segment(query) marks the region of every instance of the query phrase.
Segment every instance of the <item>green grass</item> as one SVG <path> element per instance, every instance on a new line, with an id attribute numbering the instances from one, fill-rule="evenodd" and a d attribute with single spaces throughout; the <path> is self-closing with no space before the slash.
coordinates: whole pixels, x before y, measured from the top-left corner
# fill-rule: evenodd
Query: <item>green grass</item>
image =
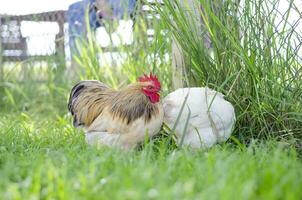
<path id="1" fill-rule="evenodd" d="M 252 144 L 241 149 L 231 144 L 219 145 L 207 151 L 203 150 L 195 151 L 187 149 L 169 149 L 159 143 L 149 143 L 141 150 L 135 150 L 128 152 L 123 152 L 118 150 L 102 149 L 87 146 L 82 133 L 74 130 L 70 123 L 70 118 L 61 118 L 53 119 L 49 118 L 39 119 L 35 116 L 31 117 L 25 114 L 1 116 L 0 123 L 0 196 L 4 199 L 136 199 L 263 199 L 301 199 L 302 193 L 302 164 L 295 149 L 285 143 L 272 142 Z"/>
<path id="2" fill-rule="evenodd" d="M 285 8 L 286 12 L 282 16 L 275 7 L 283 0 L 193 0 L 195 4 L 203 7 L 197 11 L 197 16 L 188 8 L 181 7 L 180 1 L 163 0 L 165 6 L 159 5 L 155 6 L 162 18 L 163 22 L 182 48 L 184 53 L 184 69 L 188 86 L 208 86 L 224 93 L 229 101 L 235 106 L 237 121 L 234 133 L 243 141 L 252 138 L 268 139 L 272 137 L 292 137 L 301 139 L 302 125 L 302 73 L 301 57 L 298 53 L 302 46 L 300 39 L 301 35 L 295 24 L 290 24 L 288 16 L 301 13 L 293 1 L 289 0 L 290 4 Z M 204 39 L 207 35 L 212 44 L 212 48 L 208 49 Z M 301 16 L 296 22 L 301 22 Z M 195 18 L 201 18 L 204 23 Z M 277 21 L 282 18 L 282 22 Z"/>

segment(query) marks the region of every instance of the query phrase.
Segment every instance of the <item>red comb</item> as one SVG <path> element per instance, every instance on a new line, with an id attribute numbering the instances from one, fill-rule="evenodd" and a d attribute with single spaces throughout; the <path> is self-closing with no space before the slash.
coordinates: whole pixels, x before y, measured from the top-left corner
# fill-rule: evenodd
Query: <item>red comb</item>
<path id="1" fill-rule="evenodd" d="M 152 74 L 152 73 L 151 71 L 149 76 L 145 74 L 141 77 L 139 77 L 139 81 L 142 82 L 147 82 L 151 81 L 153 82 L 155 86 L 160 87 L 160 82 L 158 80 L 157 76 Z"/>

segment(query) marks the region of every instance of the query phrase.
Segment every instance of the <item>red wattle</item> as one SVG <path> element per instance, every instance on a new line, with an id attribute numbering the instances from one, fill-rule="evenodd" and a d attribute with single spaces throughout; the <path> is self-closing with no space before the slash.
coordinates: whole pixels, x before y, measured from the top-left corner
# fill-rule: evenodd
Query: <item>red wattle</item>
<path id="1" fill-rule="evenodd" d="M 146 91 L 147 90 L 143 90 L 143 92 L 148 98 L 149 96 L 149 98 L 152 103 L 156 103 L 159 102 L 160 98 L 160 95 L 158 93 Z"/>
<path id="2" fill-rule="evenodd" d="M 156 103 L 159 102 L 160 98 L 160 95 L 157 93 L 153 93 L 155 94 L 152 94 L 149 96 L 150 100 L 152 103 Z"/>

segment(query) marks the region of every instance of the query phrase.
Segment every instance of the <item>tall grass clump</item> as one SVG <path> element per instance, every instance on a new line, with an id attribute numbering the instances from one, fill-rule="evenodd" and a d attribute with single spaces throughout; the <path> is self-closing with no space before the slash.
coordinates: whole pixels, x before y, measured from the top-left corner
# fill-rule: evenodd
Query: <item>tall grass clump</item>
<path id="1" fill-rule="evenodd" d="M 112 33 L 116 32 L 118 28 L 118 21 L 108 21 L 104 20 L 103 24 L 110 38 L 110 42 L 108 46 L 102 48 L 94 32 L 88 27 L 88 40 L 84 41 L 78 41 L 78 50 L 80 53 L 74 57 L 74 59 L 78 66 L 78 78 L 83 79 L 97 79 L 115 88 L 128 84 L 128 82 L 134 82 L 144 73 L 152 72 L 158 75 L 166 92 L 171 86 L 171 60 L 169 56 L 171 49 L 171 40 L 170 33 L 164 30 L 164 23 L 151 13 L 147 15 L 141 9 L 137 9 L 132 20 L 132 34 L 133 40 L 131 44 L 126 44 L 122 43 L 116 46 L 113 41 Z M 138 0 L 136 8 L 141 8 L 142 2 Z M 109 57 L 110 62 L 104 61 L 104 56 Z M 125 21 L 130 20 L 125 17 Z M 123 41 L 121 35 L 120 42 Z"/>
<path id="2" fill-rule="evenodd" d="M 115 88 L 122 87 L 130 82 L 134 82 L 144 73 L 152 72 L 157 74 L 161 80 L 165 92 L 171 85 L 170 77 L 171 69 L 170 70 L 171 62 L 168 56 L 170 51 L 171 43 L 169 33 L 162 31 L 164 24 L 156 18 L 149 15 L 148 17 L 138 9 L 132 28 L 133 34 L 133 43 L 113 46 L 111 34 L 110 36 L 111 43 L 105 48 L 101 47 L 94 31 L 87 27 L 87 36 L 76 42 L 79 54 L 74 54 L 71 68 L 64 60 L 63 54 L 57 53 L 44 60 L 29 59 L 22 62 L 12 63 L 4 63 L 0 68 L 2 70 L 0 74 L 0 109 L 3 113 L 12 112 L 18 112 L 43 113 L 47 115 L 65 115 L 67 112 L 67 100 L 70 90 L 76 82 L 80 80 L 91 79 L 99 80 Z M 111 23 L 104 23 L 107 32 L 110 34 L 117 30 L 117 22 Z M 105 62 L 103 57 L 110 58 L 112 62 Z M 152 26 L 154 34 L 150 38 L 150 30 Z M 136 7 L 141 7 L 140 1 Z"/>
<path id="3" fill-rule="evenodd" d="M 179 44 L 184 54 L 185 65 L 183 69 L 189 86 L 208 86 L 226 94 L 226 98 L 234 104 L 237 116 L 237 121 L 235 131 L 236 135 L 243 140 L 254 138 L 264 139 L 273 137 L 302 138 L 302 74 L 301 53 L 301 38 L 296 27 L 301 17 L 294 23 L 289 23 L 289 16 L 295 12 L 300 13 L 297 6 L 291 0 L 283 15 L 278 9 L 281 0 L 268 1 L 258 0 L 247 0 L 243 1 L 237 0 L 194 0 L 197 10 L 192 10 L 186 0 L 184 2 L 167 0 L 163 0 L 165 7 L 159 4 L 154 7 L 160 14 L 163 22 L 168 30 Z M 211 48 L 207 47 L 210 40 Z"/>
<path id="4" fill-rule="evenodd" d="M 46 115 L 53 114 L 64 114 L 66 98 L 68 90 L 69 90 L 68 79 L 66 79 L 65 67 L 65 63 L 60 56 L 54 55 L 49 57 L 43 61 L 34 59 L 35 58 L 16 63 L 5 63 L 1 66 L 3 73 L 0 82 L 0 109 L 2 113 L 15 112 L 25 112 L 38 113 Z"/>

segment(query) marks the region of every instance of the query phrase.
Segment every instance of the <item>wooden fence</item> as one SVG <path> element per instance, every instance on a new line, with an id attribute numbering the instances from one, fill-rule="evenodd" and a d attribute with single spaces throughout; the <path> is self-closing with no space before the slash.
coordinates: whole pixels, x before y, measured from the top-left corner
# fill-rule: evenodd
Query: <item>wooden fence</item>
<path id="1" fill-rule="evenodd" d="M 59 11 L 47 12 L 34 14 L 22 15 L 0 15 L 0 47 L 1 53 L 0 58 L 2 62 L 11 61 L 20 61 L 25 60 L 31 57 L 39 58 L 40 57 L 46 57 L 44 56 L 32 56 L 28 55 L 27 50 L 27 43 L 26 38 L 23 37 L 20 30 L 22 21 L 48 22 L 57 22 L 59 28 L 59 32 L 55 37 L 55 54 L 60 54 L 61 56 L 65 54 L 64 48 L 64 24 L 66 21 L 65 15 L 65 11 L 61 10 Z"/>

